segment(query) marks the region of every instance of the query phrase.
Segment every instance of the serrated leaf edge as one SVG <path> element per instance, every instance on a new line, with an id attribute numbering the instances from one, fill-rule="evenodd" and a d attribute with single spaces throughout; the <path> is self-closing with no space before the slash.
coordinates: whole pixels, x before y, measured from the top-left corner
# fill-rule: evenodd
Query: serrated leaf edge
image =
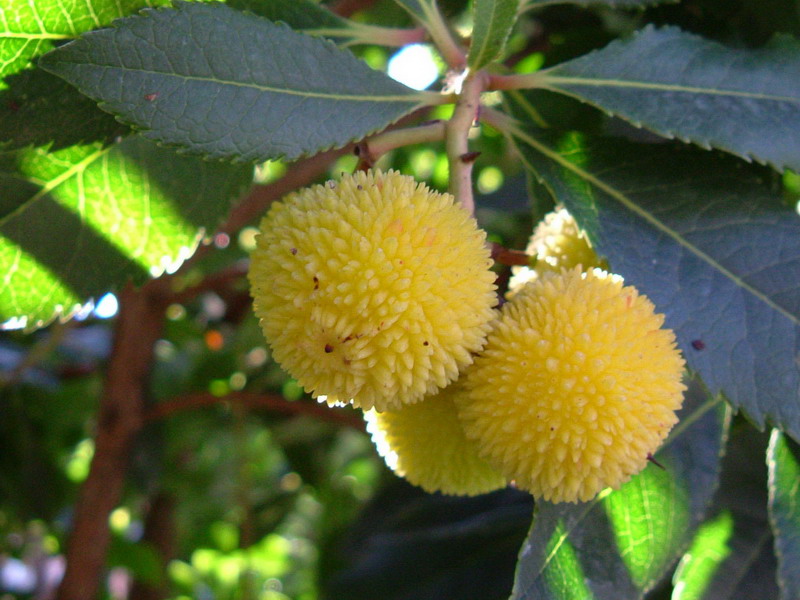
<path id="1" fill-rule="evenodd" d="M 604 192 L 619 202 L 622 206 L 642 219 L 657 230 L 670 238 L 679 246 L 691 253 L 722 274 L 739 288 L 746 291 L 786 318 L 795 326 L 800 326 L 800 317 L 794 315 L 779 305 L 716 261 L 709 255 L 690 243 L 681 236 L 638 206 L 625 195 L 575 164 L 565 159 L 557 152 L 552 150 L 526 133 L 518 127 L 513 127 L 512 134 L 545 156 Z M 536 172 L 532 165 L 525 164 L 529 169 Z"/>
<path id="2" fill-rule="evenodd" d="M 209 81 L 254 89 L 266 92 L 304 97 L 327 98 L 341 101 L 402 102 L 415 103 L 393 120 L 388 122 L 384 127 L 370 130 L 360 137 L 355 136 L 340 144 L 334 144 L 294 155 L 278 154 L 246 160 L 234 155 L 202 151 L 177 143 L 170 143 L 157 136 L 152 128 L 143 127 L 126 119 L 109 108 L 109 104 L 86 92 L 84 88 L 73 84 L 59 73 L 49 68 L 48 62 L 53 60 L 52 55 L 58 52 L 58 48 L 39 57 L 38 63 L 41 68 L 67 81 L 85 95 L 96 101 L 99 108 L 114 116 L 117 121 L 129 127 L 147 139 L 156 142 L 162 147 L 173 149 L 180 154 L 236 163 L 254 163 L 266 160 L 294 160 L 315 155 L 330 150 L 342 148 L 349 144 L 379 132 L 411 113 L 424 107 L 447 103 L 447 98 L 441 94 L 434 92 L 412 90 L 406 95 L 366 96 L 340 96 L 333 94 L 294 91 L 294 93 L 282 89 L 230 81 L 192 76 L 182 76 L 156 71 L 136 70 L 141 72 L 164 76 L 172 76 L 186 80 Z M 193 6 L 197 3 L 180 0 L 175 0 L 172 6 L 147 7 L 135 14 L 116 19 L 108 26 L 83 33 L 77 39 L 88 37 L 99 31 L 118 28 L 123 22 L 129 19 L 149 18 L 151 13 L 178 10 L 183 6 Z M 296 35 L 302 35 L 326 45 L 339 52 L 347 52 L 340 48 L 331 40 L 310 35 L 306 32 L 293 29 L 283 22 L 275 22 L 247 11 L 235 11 L 255 19 L 265 21 L 276 27 L 281 28 Z M 117 68 L 126 71 L 133 70 Z M 219 2 L 210 4 L 223 4 Z"/>
<path id="3" fill-rule="evenodd" d="M 701 137 L 695 138 L 679 135 L 673 131 L 667 130 L 662 131 L 600 105 L 575 93 L 558 87 L 557 83 L 580 85 L 588 87 L 620 87 L 694 93 L 745 98 L 756 98 L 774 101 L 788 102 L 800 105 L 799 99 L 744 92 L 739 92 L 682 86 L 655 84 L 644 82 L 626 82 L 618 80 L 584 79 L 548 74 L 568 63 L 561 63 L 540 71 L 542 85 L 541 88 L 570 97 L 600 110 L 609 116 L 620 118 L 640 129 L 644 129 L 667 139 L 675 139 L 698 146 L 706 150 L 714 148 L 727 152 L 748 162 L 755 160 L 758 164 L 767 165 L 781 172 L 790 166 L 785 163 L 777 163 L 763 157 L 756 153 L 741 153 L 710 137 L 705 138 Z M 647 32 L 677 31 L 686 36 L 725 48 L 725 46 L 709 39 L 686 32 L 679 28 L 670 26 L 658 27 L 650 24 L 627 38 L 614 40 L 603 48 L 597 49 L 579 57 L 579 59 L 599 53 L 611 46 L 625 44 Z"/>

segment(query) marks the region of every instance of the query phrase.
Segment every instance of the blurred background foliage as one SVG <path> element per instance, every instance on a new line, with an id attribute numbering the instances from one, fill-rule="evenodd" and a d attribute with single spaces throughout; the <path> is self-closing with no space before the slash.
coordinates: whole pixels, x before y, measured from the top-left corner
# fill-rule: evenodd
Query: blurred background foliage
<path id="1" fill-rule="evenodd" d="M 124 501 L 109 517 L 114 536 L 104 593 L 108 599 L 144 598 L 155 589 L 169 599 L 234 600 L 500 599 L 508 596 L 519 546 L 527 533 L 532 507 L 529 495 L 508 490 L 469 500 L 425 494 L 397 479 L 377 456 L 355 410 L 322 411 L 272 360 L 252 312 L 243 267 L 256 230 L 251 225 L 232 238 L 222 233 L 206 241 L 217 247 L 184 276 L 187 288 L 214 273 L 240 273 L 188 303 L 169 306 L 167 327 L 155 350 L 148 422 L 134 452 Z M 52 597 L 64 566 L 63 553 L 79 486 L 87 475 L 94 448 L 95 412 L 106 362 L 112 349 L 113 299 L 110 306 L 30 334 L 14 331 L 0 332 L 0 600 Z M 642 11 L 554 6 L 524 14 L 509 42 L 508 68 L 524 72 L 579 56 L 647 23 L 672 24 L 734 46 L 758 46 L 778 31 L 800 36 L 800 4 L 795 0 L 687 0 Z M 534 182 L 527 180 L 502 136 L 485 127 L 470 143 L 480 153 L 474 169 L 479 219 L 493 241 L 523 249 L 533 225 L 552 205 L 552 199 Z M 545 121 L 557 114 L 559 126 L 623 136 L 643 135 L 588 106 L 538 90 L 536 102 Z M 398 169 L 443 190 L 447 188 L 447 163 L 441 143 L 397 149 L 382 158 L 377 167 Z M 406 13 L 390 0 L 365 3 L 354 19 L 394 26 L 412 25 Z M 744 475 L 729 462 L 721 492 L 744 489 L 736 475 L 751 483 L 767 476 L 761 465 Z M 385 69 L 394 50 L 360 45 L 352 50 L 374 68 Z M 760 458 L 766 441 L 742 420 L 736 432 Z M 468 2 L 448 0 L 440 3 L 456 24 L 468 25 Z M 267 184 L 283 177 L 287 166 L 275 161 L 258 167 L 257 181 Z M 787 202 L 800 199 L 800 177 L 788 171 L 784 178 Z M 328 176 L 355 169 L 357 158 L 349 155 L 332 162 Z M 439 107 L 426 118 L 447 118 L 452 107 Z M 731 512 L 722 512 L 710 525 L 731 523 Z M 671 589 L 666 583 L 652 597 L 669 597 Z M 763 521 L 763 513 L 736 517 Z"/>

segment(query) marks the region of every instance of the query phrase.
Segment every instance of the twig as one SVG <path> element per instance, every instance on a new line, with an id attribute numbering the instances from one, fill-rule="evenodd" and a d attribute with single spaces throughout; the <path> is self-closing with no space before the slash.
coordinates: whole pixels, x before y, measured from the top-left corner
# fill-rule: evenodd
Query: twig
<path id="1" fill-rule="evenodd" d="M 446 122 L 439 120 L 435 120 L 413 127 L 386 131 L 364 140 L 356 146 L 355 153 L 359 158 L 359 169 L 372 168 L 377 161 L 383 154 L 400 147 L 420 143 L 441 141 L 445 138 Z"/>
<path id="2" fill-rule="evenodd" d="M 183 412 L 205 407 L 220 406 L 228 402 L 242 404 L 251 409 L 260 409 L 292 416 L 306 415 L 321 420 L 360 429 L 364 428 L 363 421 L 352 413 L 318 404 L 314 404 L 307 402 L 289 402 L 281 395 L 240 391 L 221 397 L 205 392 L 182 395 L 171 400 L 159 403 L 152 407 L 145 416 L 145 421 L 149 423 L 174 416 Z"/>
<path id="3" fill-rule="evenodd" d="M 507 266 L 529 266 L 531 257 L 523 251 L 511 249 L 508 249 L 499 244 L 490 241 L 489 245 L 491 250 L 491 258 L 498 263 Z"/>
<path id="4" fill-rule="evenodd" d="M 452 118 L 447 122 L 446 131 L 446 148 L 450 174 L 450 192 L 470 214 L 474 213 L 474 202 L 471 176 L 473 163 L 477 155 L 469 152 L 468 141 L 469 132 L 477 117 L 480 104 L 480 96 L 483 90 L 486 78 L 484 72 L 478 72 L 473 76 L 469 76 L 464 80 L 461 92 L 458 96 Z"/>
<path id="5" fill-rule="evenodd" d="M 494 91 L 522 89 L 542 88 L 546 87 L 546 76 L 541 72 L 534 72 L 525 74 L 511 74 L 507 75 L 495 74 L 490 75 L 488 81 L 487 90 Z"/>
<path id="6" fill-rule="evenodd" d="M 173 292 L 171 300 L 174 303 L 185 303 L 206 292 L 213 291 L 219 292 L 245 277 L 247 273 L 248 266 L 246 261 L 240 261 L 220 271 L 210 274 L 197 284 Z"/>
<path id="7" fill-rule="evenodd" d="M 331 11 L 343 17 L 348 17 L 360 10 L 364 10 L 370 8 L 377 0 L 339 0 L 330 6 Z"/>
<path id="8" fill-rule="evenodd" d="M 466 56 L 464 51 L 452 35 L 439 9 L 435 0 L 420 0 L 419 4 L 425 18 L 423 24 L 427 29 L 434 43 L 440 52 L 445 61 L 451 69 L 460 72 L 464 70 L 466 66 Z"/>

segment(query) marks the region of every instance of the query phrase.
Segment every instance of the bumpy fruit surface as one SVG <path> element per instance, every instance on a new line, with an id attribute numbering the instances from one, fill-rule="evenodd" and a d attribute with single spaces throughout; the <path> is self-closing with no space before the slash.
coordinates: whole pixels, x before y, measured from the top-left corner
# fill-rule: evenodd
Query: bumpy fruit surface
<path id="1" fill-rule="evenodd" d="M 458 381 L 434 395 L 414 404 L 405 406 L 395 411 L 376 412 L 372 411 L 365 413 L 367 427 L 379 452 L 385 459 L 388 466 L 398 475 L 429 492 L 439 492 L 451 495 L 477 495 L 505 487 L 506 480 L 479 456 L 475 443 L 466 438 L 458 418 L 454 400 L 458 395 L 464 393 L 463 387 Z"/>
<path id="2" fill-rule="evenodd" d="M 646 466 L 648 454 L 654 453 L 677 419 L 674 412 L 682 405 L 684 361 L 676 347 L 673 331 L 662 328 L 663 315 L 655 314 L 653 304 L 633 287 L 623 287 L 622 278 L 597 270 L 582 273 L 578 266 L 570 271 L 547 273 L 529 283 L 504 306 L 485 349 L 465 375 L 468 394 L 456 399 L 467 437 L 476 441 L 484 458 L 508 478 L 537 497 L 554 502 L 588 501 L 606 487 L 617 487 Z"/>
<path id="3" fill-rule="evenodd" d="M 384 410 L 417 401 L 456 380 L 459 370 L 472 362 L 472 354 L 483 347 L 496 300 L 493 274 L 484 233 L 450 195 L 437 193 L 395 171 L 347 174 L 339 181 L 303 189 L 274 204 L 261 223 L 249 274 L 255 310 L 277 362 L 314 396 L 331 404 L 351 402 L 356 406 Z"/>
<path id="4" fill-rule="evenodd" d="M 575 220 L 563 207 L 546 215 L 543 221 L 538 224 L 529 241 L 526 252 L 529 256 L 536 257 L 535 268 L 523 267 L 515 267 L 511 270 L 513 274 L 509 284 L 509 298 L 527 282 L 547 272 L 559 272 L 563 269 L 569 270 L 580 264 L 585 271 L 594 268 L 608 269 L 607 263 L 597 255 Z"/>

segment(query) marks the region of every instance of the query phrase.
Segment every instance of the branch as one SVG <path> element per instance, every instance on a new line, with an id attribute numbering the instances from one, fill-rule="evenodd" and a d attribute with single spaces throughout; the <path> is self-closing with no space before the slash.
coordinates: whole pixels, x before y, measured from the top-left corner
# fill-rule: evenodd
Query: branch
<path id="1" fill-rule="evenodd" d="M 450 69 L 461 72 L 466 68 L 466 56 L 464 51 L 454 38 L 451 33 L 441 13 L 435 0 L 421 0 L 419 4 L 421 9 L 425 16 L 425 20 L 423 24 L 427 29 L 435 45 L 450 68 Z"/>
<path id="2" fill-rule="evenodd" d="M 57 600 L 86 600 L 98 597 L 101 574 L 104 570 L 111 537 L 108 522 L 110 513 L 119 503 L 123 492 L 129 460 L 134 441 L 142 425 L 146 391 L 154 344 L 161 334 L 168 297 L 168 277 L 149 281 L 140 291 L 128 284 L 120 294 L 120 308 L 116 324 L 114 343 L 100 403 L 95 441 L 95 452 L 87 479 L 82 485 L 75 508 L 74 521 L 66 552 L 67 560 L 66 570 L 57 595 Z"/>
<path id="3" fill-rule="evenodd" d="M 477 154 L 469 152 L 468 141 L 469 132 L 478 115 L 480 104 L 480 96 L 483 91 L 486 77 L 484 72 L 478 72 L 473 76 L 469 76 L 464 80 L 462 89 L 456 102 L 452 118 L 447 122 L 446 131 L 446 149 L 450 173 L 450 180 L 449 191 L 456 199 L 470 214 L 474 214 L 474 202 L 472 186 L 472 167 Z"/>
<path id="4" fill-rule="evenodd" d="M 386 131 L 364 140 L 356 146 L 355 153 L 359 158 L 359 169 L 367 169 L 372 168 L 379 158 L 384 154 L 394 149 L 414 144 L 440 141 L 445 138 L 446 125 L 444 121 L 435 120 L 413 127 Z"/>
<path id="5" fill-rule="evenodd" d="M 491 258 L 498 263 L 507 266 L 530 266 L 531 257 L 523 251 L 511 249 L 508 249 L 499 244 L 490 241 L 489 245 L 491 250 Z"/>
<path id="6" fill-rule="evenodd" d="M 540 88 L 545 87 L 546 77 L 542 72 L 534 72 L 533 73 L 504 75 L 496 74 L 490 74 L 488 81 L 487 90 L 494 91 Z"/>
<path id="7" fill-rule="evenodd" d="M 145 416 L 145 421 L 149 423 L 174 416 L 182 412 L 205 407 L 218 406 L 228 403 L 237 403 L 251 409 L 260 409 L 292 416 L 311 416 L 317 419 L 364 430 L 364 422 L 351 412 L 344 412 L 336 408 L 331 408 L 323 405 L 306 402 L 290 402 L 278 394 L 259 393 L 240 391 L 219 397 L 207 392 L 201 392 L 183 395 L 177 397 L 171 400 L 159 403 L 152 407 Z"/>

